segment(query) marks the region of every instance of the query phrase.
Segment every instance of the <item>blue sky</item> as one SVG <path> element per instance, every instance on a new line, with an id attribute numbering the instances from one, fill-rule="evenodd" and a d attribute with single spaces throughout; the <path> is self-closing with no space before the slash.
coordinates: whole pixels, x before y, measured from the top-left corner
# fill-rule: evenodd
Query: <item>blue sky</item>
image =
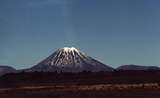
<path id="1" fill-rule="evenodd" d="M 32 66 L 36 64 L 54 52 L 56 49 L 68 46 L 68 47 L 72 46 L 79 49 L 90 56 L 114 67 L 117 67 L 124 64 L 157 65 L 155 66 L 160 66 L 160 26 L 160 0 L 0 0 L 0 65 L 8 65 L 12 66 L 16 68 L 27 68 Z"/>

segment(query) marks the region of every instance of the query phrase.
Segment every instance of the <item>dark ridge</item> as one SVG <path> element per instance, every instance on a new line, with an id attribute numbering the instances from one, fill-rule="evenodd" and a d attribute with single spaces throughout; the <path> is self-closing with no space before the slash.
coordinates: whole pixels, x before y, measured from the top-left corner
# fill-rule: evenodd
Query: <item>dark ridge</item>
<path id="1" fill-rule="evenodd" d="M 145 83 L 160 83 L 160 71 L 158 70 L 151 70 L 147 71 L 123 71 L 105 72 L 86 72 L 86 71 L 78 73 L 64 72 L 60 73 L 54 72 L 28 72 L 12 73 L 6 74 L 0 77 L 0 87 L 12 87 L 24 85 L 34 85 L 57 84 L 83 84 L 87 85 L 96 84 L 126 84 Z"/>
<path id="2" fill-rule="evenodd" d="M 131 64 L 129 65 L 124 65 L 120 66 L 115 70 L 160 70 L 160 67 L 155 66 L 151 66 L 137 65 Z"/>

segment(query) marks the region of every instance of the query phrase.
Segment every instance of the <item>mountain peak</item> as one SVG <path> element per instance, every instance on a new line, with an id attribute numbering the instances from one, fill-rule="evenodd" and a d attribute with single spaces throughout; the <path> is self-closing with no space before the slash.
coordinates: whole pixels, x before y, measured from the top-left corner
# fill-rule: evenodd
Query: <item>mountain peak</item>
<path id="1" fill-rule="evenodd" d="M 66 50 L 79 50 L 74 47 L 65 47 L 61 49 Z"/>
<path id="2" fill-rule="evenodd" d="M 73 47 L 63 47 L 65 48 L 61 48 L 59 49 L 51 55 L 48 59 L 48 63 L 50 63 L 50 65 L 58 66 L 62 66 L 62 67 L 67 65 L 68 66 L 79 65 L 80 62 L 81 64 L 81 60 L 84 56 L 85 57 L 79 50 Z"/>
<path id="3" fill-rule="evenodd" d="M 73 51 L 78 52 L 80 51 L 74 47 L 65 47 L 58 50 L 60 50 L 66 52 L 75 52 Z"/>

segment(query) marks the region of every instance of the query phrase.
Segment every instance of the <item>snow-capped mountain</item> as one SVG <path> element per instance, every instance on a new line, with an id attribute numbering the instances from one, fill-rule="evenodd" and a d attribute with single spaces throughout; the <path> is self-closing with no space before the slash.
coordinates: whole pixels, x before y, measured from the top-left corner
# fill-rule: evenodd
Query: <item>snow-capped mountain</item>
<path id="1" fill-rule="evenodd" d="M 56 51 L 51 55 L 44 60 L 38 64 L 27 70 L 30 71 L 56 71 L 69 72 L 73 72 L 90 71 L 94 72 L 101 71 L 113 71 L 113 68 L 110 67 L 88 56 L 83 53 L 82 53 L 77 49 L 73 47 L 69 48 L 70 47 L 66 47 L 59 49 Z"/>

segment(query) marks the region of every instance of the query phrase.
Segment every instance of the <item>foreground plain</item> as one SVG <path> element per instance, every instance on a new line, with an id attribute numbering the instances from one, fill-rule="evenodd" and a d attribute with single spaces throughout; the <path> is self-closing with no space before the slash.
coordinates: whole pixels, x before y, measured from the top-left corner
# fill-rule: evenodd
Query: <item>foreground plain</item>
<path id="1" fill-rule="evenodd" d="M 160 72 L 158 71 L 129 71 L 125 72 L 120 71 L 122 72 L 105 73 L 107 72 L 94 73 L 86 72 L 74 74 L 72 73 L 45 73 L 41 72 L 27 73 L 22 72 L 22 73 L 9 74 L 5 75 L 0 78 L 0 98 L 160 98 L 160 78 L 159 80 Z"/>

